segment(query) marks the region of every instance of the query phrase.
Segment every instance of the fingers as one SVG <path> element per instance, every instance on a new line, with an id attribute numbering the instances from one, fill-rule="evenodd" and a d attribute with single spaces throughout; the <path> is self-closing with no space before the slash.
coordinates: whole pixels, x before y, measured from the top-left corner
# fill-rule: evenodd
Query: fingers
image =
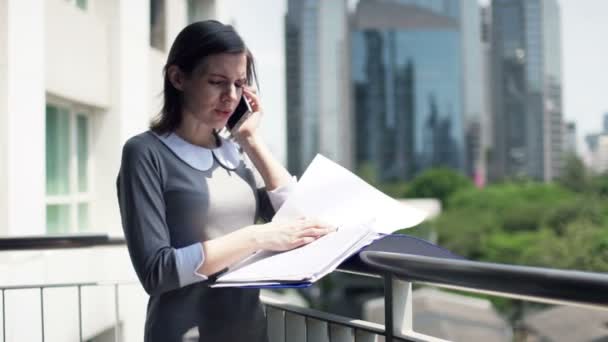
<path id="1" fill-rule="evenodd" d="M 297 220 L 295 226 L 300 230 L 303 230 L 311 228 L 321 228 L 329 230 L 335 230 L 335 227 L 326 222 L 320 220 L 314 219 L 302 218 Z"/>
<path id="2" fill-rule="evenodd" d="M 260 112 L 261 110 L 261 105 L 256 90 L 250 87 L 246 86 L 247 87 L 243 87 L 243 94 L 250 105 L 253 112 Z"/>
<path id="3" fill-rule="evenodd" d="M 336 231 L 336 228 L 323 221 L 312 219 L 299 219 L 293 227 L 292 229 L 295 230 L 295 237 L 298 238 L 308 237 L 316 239 L 332 232 Z"/>
<path id="4" fill-rule="evenodd" d="M 293 246 L 292 244 L 291 248 L 295 248 L 300 247 L 307 244 L 311 243 L 317 239 L 313 237 L 303 237 L 294 241 Z"/>

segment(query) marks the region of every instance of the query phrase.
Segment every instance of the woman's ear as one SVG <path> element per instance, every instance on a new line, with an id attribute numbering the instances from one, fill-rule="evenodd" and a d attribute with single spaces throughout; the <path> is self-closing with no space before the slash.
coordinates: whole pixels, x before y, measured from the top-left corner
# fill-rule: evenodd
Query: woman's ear
<path id="1" fill-rule="evenodd" d="M 181 91 L 183 91 L 184 84 L 184 80 L 185 78 L 183 73 L 179 68 L 179 67 L 175 65 L 170 65 L 167 71 L 167 75 L 169 80 L 173 86 L 175 88 Z"/>

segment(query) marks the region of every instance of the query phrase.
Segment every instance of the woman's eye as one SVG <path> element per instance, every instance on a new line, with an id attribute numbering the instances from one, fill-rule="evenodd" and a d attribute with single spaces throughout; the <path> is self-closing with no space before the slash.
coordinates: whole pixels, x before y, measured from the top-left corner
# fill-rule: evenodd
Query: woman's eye
<path id="1" fill-rule="evenodd" d="M 223 82 L 222 81 L 218 81 L 210 80 L 209 83 L 213 85 L 219 85 Z"/>

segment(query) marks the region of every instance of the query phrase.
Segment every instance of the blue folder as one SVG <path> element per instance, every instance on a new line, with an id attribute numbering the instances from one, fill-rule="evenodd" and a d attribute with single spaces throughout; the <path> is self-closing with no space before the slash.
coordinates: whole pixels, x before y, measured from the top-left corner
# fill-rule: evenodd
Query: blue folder
<path id="1" fill-rule="evenodd" d="M 378 251 L 400 253 L 441 258 L 456 259 L 464 260 L 464 258 L 446 249 L 419 238 L 404 234 L 390 234 L 382 237 L 363 248 L 342 263 L 338 268 L 354 271 L 368 273 L 375 273 L 373 269 L 360 259 L 359 253 L 366 251 Z M 242 286 L 242 288 L 305 288 L 311 286 L 312 282 L 295 282 L 293 283 L 285 283 L 273 285 L 264 285 Z"/>

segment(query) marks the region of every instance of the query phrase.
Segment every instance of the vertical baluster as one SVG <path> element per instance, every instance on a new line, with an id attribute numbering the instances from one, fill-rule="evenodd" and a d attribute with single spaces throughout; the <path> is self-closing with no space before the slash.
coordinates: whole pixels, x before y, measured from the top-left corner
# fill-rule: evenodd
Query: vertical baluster
<path id="1" fill-rule="evenodd" d="M 377 335 L 373 333 L 360 329 L 355 329 L 354 335 L 354 341 L 357 342 L 376 342 L 377 340 Z"/>
<path id="2" fill-rule="evenodd" d="M 119 310 L 119 301 L 118 284 L 114 284 L 114 290 L 115 310 L 115 342 L 120 342 L 119 335 L 120 337 L 120 331 Z"/>
<path id="3" fill-rule="evenodd" d="M 413 318 L 412 287 L 411 282 L 404 281 L 393 277 L 392 283 L 393 318 L 395 331 L 400 333 L 400 335 L 413 333 Z"/>
<path id="4" fill-rule="evenodd" d="M 339 324 L 328 324 L 330 328 L 330 342 L 355 342 L 355 337 L 354 332 L 352 328 Z"/>
<path id="5" fill-rule="evenodd" d="M 82 342 L 83 342 L 83 336 L 82 317 L 82 306 L 81 289 L 81 285 L 79 285 L 77 286 L 78 294 L 78 312 L 79 332 L 79 341 Z"/>
<path id="6" fill-rule="evenodd" d="M 285 333 L 286 341 L 293 342 L 306 342 L 306 325 L 305 316 L 295 313 L 285 312 Z"/>
<path id="7" fill-rule="evenodd" d="M 317 342 L 329 342 L 330 340 L 329 326 L 328 322 L 318 319 L 314 319 L 312 318 L 308 320 L 307 326 L 308 324 L 307 331 L 307 340 L 310 342 L 312 341 Z"/>
<path id="8" fill-rule="evenodd" d="M 284 328 L 284 311 L 271 307 L 267 307 L 267 321 L 268 333 L 270 342 L 284 342 L 285 335 Z"/>
<path id="9" fill-rule="evenodd" d="M 44 315 L 44 296 L 43 292 L 44 288 L 42 287 L 40 287 L 40 299 L 41 319 L 41 332 L 42 342 L 46 341 L 45 340 L 45 334 Z"/>
<path id="10" fill-rule="evenodd" d="M 310 317 L 306 316 L 304 318 L 304 323 L 305 341 L 308 341 L 308 322 L 309 318 Z"/>
<path id="11" fill-rule="evenodd" d="M 3 342 L 6 342 L 6 323 L 5 304 L 5 289 L 2 289 L 2 318 L 3 336 Z"/>
<path id="12" fill-rule="evenodd" d="M 393 334 L 394 330 L 393 325 L 393 300 L 392 275 L 389 273 L 383 275 L 384 283 L 384 291 L 385 303 L 384 307 L 385 311 L 385 342 L 393 342 Z"/>

